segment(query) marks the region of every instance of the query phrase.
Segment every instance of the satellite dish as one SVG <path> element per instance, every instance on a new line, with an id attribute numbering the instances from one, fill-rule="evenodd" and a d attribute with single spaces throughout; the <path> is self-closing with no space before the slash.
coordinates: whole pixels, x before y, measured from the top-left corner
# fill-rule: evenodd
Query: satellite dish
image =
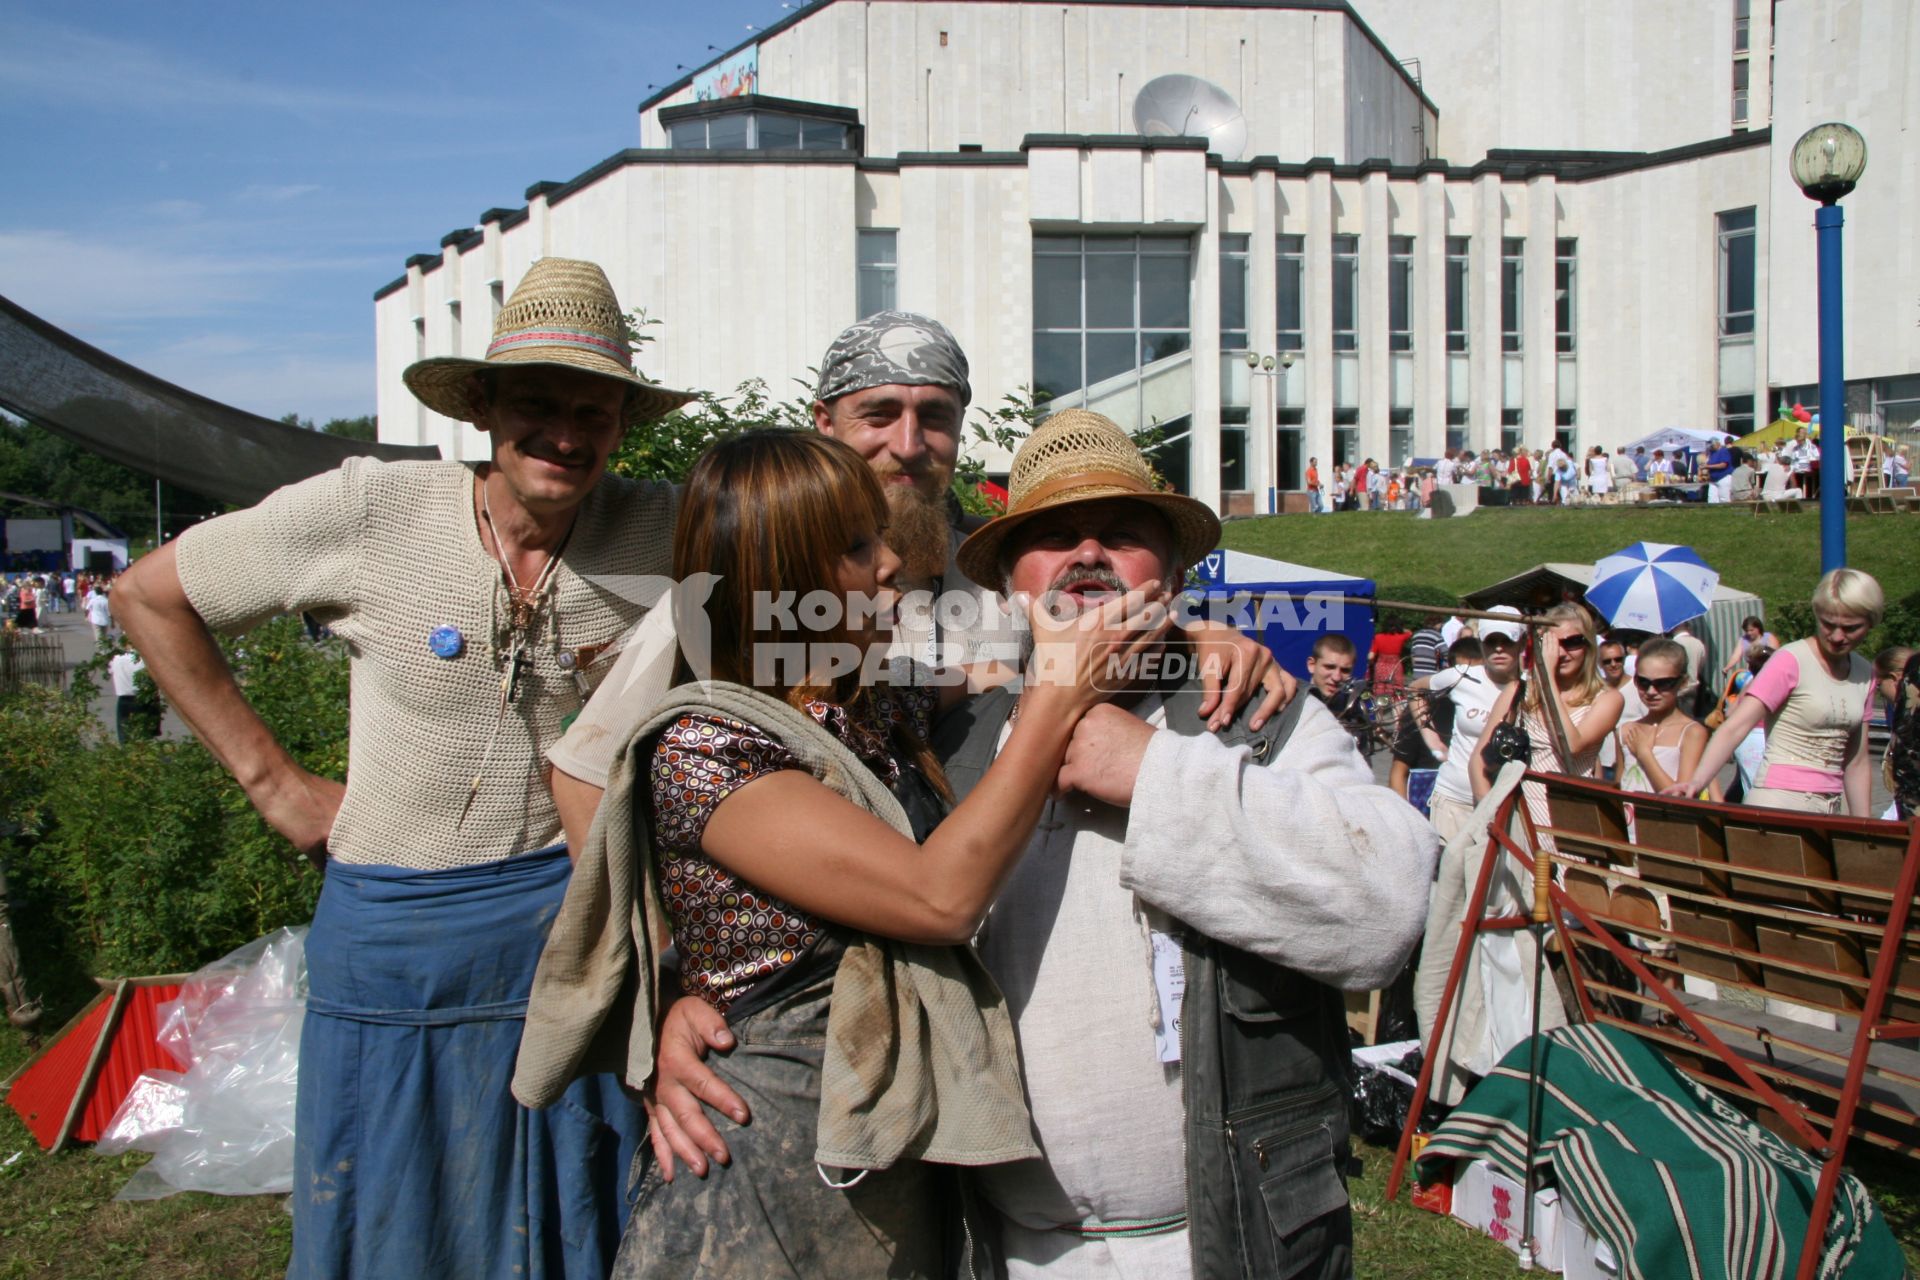
<path id="1" fill-rule="evenodd" d="M 1225 90 L 1198 76 L 1170 73 L 1151 80 L 1137 94 L 1132 112 L 1137 133 L 1147 137 L 1187 136 L 1207 138 L 1211 150 L 1227 161 L 1239 160 L 1247 144 L 1247 123 L 1238 105 Z"/>

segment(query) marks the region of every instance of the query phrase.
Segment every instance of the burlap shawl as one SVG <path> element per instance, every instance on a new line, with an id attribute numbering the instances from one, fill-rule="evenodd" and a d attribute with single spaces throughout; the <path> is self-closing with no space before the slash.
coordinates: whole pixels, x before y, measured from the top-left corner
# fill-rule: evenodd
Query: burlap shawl
<path id="1" fill-rule="evenodd" d="M 524 1106 L 549 1106 L 578 1075 L 611 1070 L 638 1089 L 653 1073 L 660 992 L 657 956 L 669 934 L 645 822 L 646 757 L 654 735 L 686 714 L 715 715 L 754 725 L 780 743 L 821 782 L 909 836 L 907 817 L 891 792 L 847 747 L 803 713 L 750 687 L 716 682 L 675 687 L 634 731 L 616 759 L 607 789 L 535 974 L 512 1090 Z M 832 1167 L 882 1169 L 903 1158 L 970 1166 L 1037 1158 L 1005 999 L 970 947 L 917 945 L 855 934 L 838 967 L 829 1015 L 815 1159 Z"/>

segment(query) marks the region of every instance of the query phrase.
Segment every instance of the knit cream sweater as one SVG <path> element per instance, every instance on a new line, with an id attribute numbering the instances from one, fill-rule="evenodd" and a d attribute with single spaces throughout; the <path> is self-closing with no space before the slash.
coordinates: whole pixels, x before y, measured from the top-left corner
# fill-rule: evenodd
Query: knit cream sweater
<path id="1" fill-rule="evenodd" d="M 279 490 L 254 507 L 213 519 L 182 534 L 177 545 L 179 575 L 194 608 L 215 631 L 238 633 L 282 612 L 311 611 L 347 642 L 351 659 L 349 771 L 346 797 L 329 840 L 330 855 L 343 861 L 433 869 L 493 861 L 560 840 L 559 822 L 543 774 L 542 753 L 582 701 L 575 677 L 560 666 L 560 652 L 609 643 L 633 626 L 644 610 L 610 588 L 605 579 L 668 572 L 678 493 L 669 485 L 604 477 L 584 502 L 554 579 L 554 601 L 533 635 L 518 699 L 501 713 L 501 681 L 510 647 L 502 571 L 482 544 L 473 511 L 473 469 L 453 462 L 391 463 L 352 458 L 339 469 Z M 455 658 L 436 657 L 428 638 L 440 626 L 456 627 L 465 644 Z"/>

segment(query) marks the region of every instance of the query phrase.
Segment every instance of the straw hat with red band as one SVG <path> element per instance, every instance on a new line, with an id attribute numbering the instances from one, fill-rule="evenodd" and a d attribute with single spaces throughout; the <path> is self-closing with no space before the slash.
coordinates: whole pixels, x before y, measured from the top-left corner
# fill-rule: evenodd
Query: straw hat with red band
<path id="1" fill-rule="evenodd" d="M 628 425 L 664 415 L 695 398 L 694 393 L 666 388 L 652 383 L 634 369 L 626 322 L 608 278 L 596 263 L 551 257 L 534 262 L 494 321 L 493 337 L 484 359 L 438 357 L 419 361 L 404 370 L 403 380 L 420 401 L 435 412 L 455 420 L 471 421 L 474 413 L 471 379 L 475 373 L 503 367 L 552 367 L 584 372 L 617 381 L 630 389 L 626 400 Z"/>
<path id="2" fill-rule="evenodd" d="M 1116 498 L 1134 499 L 1153 507 L 1169 522 L 1180 567 L 1193 565 L 1217 546 L 1222 526 L 1209 506 L 1186 496 L 1156 489 L 1151 468 L 1131 438 L 1112 420 L 1088 410 L 1072 409 L 1053 414 L 1038 426 L 1016 452 L 1010 473 L 1008 513 L 982 526 L 963 543 L 956 556 L 959 567 L 976 583 L 997 588 L 1003 580 L 1001 558 L 1003 543 L 1019 526 L 1042 512 L 1077 503 Z"/>

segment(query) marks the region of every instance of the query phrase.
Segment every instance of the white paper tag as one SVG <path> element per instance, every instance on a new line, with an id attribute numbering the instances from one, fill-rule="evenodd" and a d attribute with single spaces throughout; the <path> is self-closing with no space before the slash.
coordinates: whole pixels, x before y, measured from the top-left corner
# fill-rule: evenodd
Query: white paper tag
<path id="1" fill-rule="evenodd" d="M 1154 984 L 1158 1000 L 1160 1018 L 1155 1037 L 1158 1060 L 1163 1063 L 1175 1063 L 1181 1060 L 1180 1022 L 1185 983 L 1183 951 L 1177 939 L 1157 930 L 1151 933 Z"/>

